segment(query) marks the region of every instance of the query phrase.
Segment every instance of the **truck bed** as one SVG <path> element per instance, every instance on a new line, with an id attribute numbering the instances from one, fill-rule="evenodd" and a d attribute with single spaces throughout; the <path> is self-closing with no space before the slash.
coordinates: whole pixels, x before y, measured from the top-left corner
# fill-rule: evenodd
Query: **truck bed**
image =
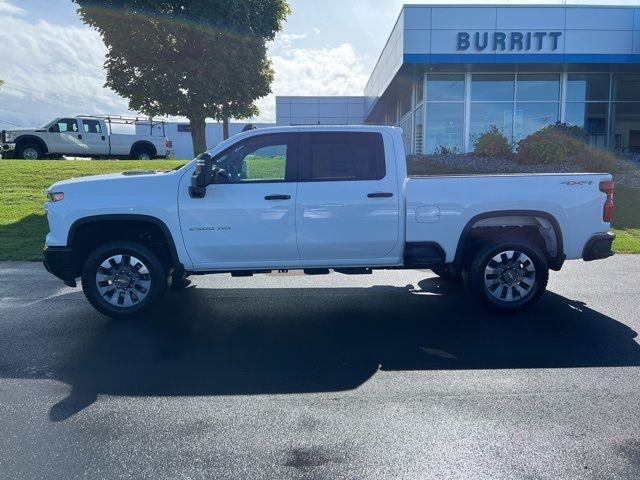
<path id="1" fill-rule="evenodd" d="M 406 242 L 435 241 L 445 249 L 447 262 L 452 262 L 456 253 L 454 248 L 464 229 L 479 220 L 489 212 L 504 212 L 513 215 L 529 215 L 539 212 L 542 219 L 546 217 L 550 223 L 557 222 L 563 235 L 562 242 L 567 259 L 581 258 L 585 245 L 595 233 L 607 233 L 610 225 L 603 220 L 602 212 L 606 196 L 599 188 L 600 182 L 612 180 L 611 174 L 513 174 L 509 175 L 491 175 L 411 176 L 405 181 L 406 201 Z"/>

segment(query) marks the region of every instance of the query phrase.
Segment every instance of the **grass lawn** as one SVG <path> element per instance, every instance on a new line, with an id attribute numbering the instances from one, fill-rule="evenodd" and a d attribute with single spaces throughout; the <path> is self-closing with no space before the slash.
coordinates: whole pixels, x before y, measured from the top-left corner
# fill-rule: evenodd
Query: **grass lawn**
<path id="1" fill-rule="evenodd" d="M 613 226 L 617 237 L 614 243 L 614 250 L 619 253 L 640 253 L 640 190 L 627 187 L 616 187 L 614 195 L 614 213 Z"/>
<path id="2" fill-rule="evenodd" d="M 43 206 L 46 201 L 46 190 L 52 184 L 58 181 L 76 177 L 126 171 L 136 169 L 148 169 L 169 170 L 185 163 L 184 161 L 38 161 L 0 160 L 0 260 L 41 260 L 44 241 L 48 228 Z"/>
<path id="3" fill-rule="evenodd" d="M 43 243 L 48 228 L 43 208 L 46 198 L 46 189 L 54 182 L 69 178 L 138 169 L 148 169 L 169 170 L 186 162 L 183 161 L 35 161 L 1 160 L 0 165 L 0 260 L 41 260 Z M 640 190 L 616 187 L 615 199 L 614 228 L 618 236 L 614 246 L 616 251 L 622 253 L 640 253 Z M 248 172 L 253 176 L 277 178 L 282 174 L 280 165 L 277 161 L 275 165 L 255 165 L 256 171 Z M 435 172 L 429 172 L 433 174 L 452 172 Z"/>

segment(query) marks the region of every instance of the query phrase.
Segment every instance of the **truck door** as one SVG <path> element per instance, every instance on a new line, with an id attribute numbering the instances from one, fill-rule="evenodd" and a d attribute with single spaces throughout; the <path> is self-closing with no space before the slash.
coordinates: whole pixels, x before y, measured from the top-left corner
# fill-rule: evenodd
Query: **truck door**
<path id="1" fill-rule="evenodd" d="M 266 134 L 253 136 L 238 142 L 214 157 L 214 162 L 224 173 L 226 181 L 207 186 L 205 198 L 191 198 L 189 194 L 190 177 L 185 176 L 181 183 L 179 198 L 180 220 L 185 244 L 196 270 L 213 270 L 269 267 L 281 265 L 299 260 L 295 230 L 297 134 Z"/>
<path id="2" fill-rule="evenodd" d="M 109 155 L 109 144 L 104 122 L 98 120 L 88 119 L 81 119 L 80 121 L 82 125 L 82 140 L 84 144 L 85 153 L 88 155 Z"/>
<path id="3" fill-rule="evenodd" d="M 47 135 L 47 146 L 50 153 L 58 154 L 79 155 L 85 152 L 83 140 L 83 136 L 80 130 L 78 121 L 74 118 L 62 118 L 49 127 Z"/>
<path id="4" fill-rule="evenodd" d="M 352 131 L 354 132 L 310 132 L 301 136 L 297 217 L 297 241 L 302 260 L 325 261 L 329 264 L 340 265 L 360 260 L 383 259 L 390 255 L 399 241 L 400 198 L 392 147 L 385 153 L 385 144 L 382 132 Z"/>

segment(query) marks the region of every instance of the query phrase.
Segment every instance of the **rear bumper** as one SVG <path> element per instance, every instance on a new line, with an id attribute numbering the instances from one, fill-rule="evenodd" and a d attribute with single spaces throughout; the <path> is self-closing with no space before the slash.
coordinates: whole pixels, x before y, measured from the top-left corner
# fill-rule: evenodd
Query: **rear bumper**
<path id="1" fill-rule="evenodd" d="M 590 261 L 608 258 L 614 255 L 612 248 L 612 244 L 615 238 L 615 234 L 611 233 L 607 233 L 605 234 L 599 234 L 592 237 L 586 244 L 583 254 L 583 259 L 586 261 Z"/>
<path id="2" fill-rule="evenodd" d="M 46 270 L 50 273 L 64 281 L 67 286 L 76 287 L 76 273 L 73 258 L 73 250 L 69 247 L 45 247 L 44 254 L 43 263 Z"/>

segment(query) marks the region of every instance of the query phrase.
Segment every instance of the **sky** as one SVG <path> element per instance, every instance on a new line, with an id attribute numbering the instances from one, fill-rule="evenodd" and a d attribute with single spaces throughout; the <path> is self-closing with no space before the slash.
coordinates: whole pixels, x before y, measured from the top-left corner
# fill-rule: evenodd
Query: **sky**
<path id="1" fill-rule="evenodd" d="M 9 129 L 13 123 L 17 126 L 39 126 L 56 117 L 101 114 L 123 114 L 128 112 L 127 101 L 105 87 L 104 59 L 106 50 L 98 34 L 79 20 L 74 3 L 70 0 L 0 0 L 0 78 L 6 82 L 0 89 L 0 128 Z M 361 95 L 371 72 L 401 10 L 402 4 L 417 3 L 484 3 L 477 0 L 414 0 L 289 0 L 292 12 L 282 31 L 269 46 L 269 55 L 273 63 L 276 75 L 272 88 L 273 93 L 257 102 L 262 113 L 253 121 L 270 122 L 275 121 L 275 95 Z M 495 0 L 490 3 L 534 3 L 530 0 Z M 640 0 L 616 0 L 616 4 L 640 5 Z M 612 3 L 605 0 L 584 0 L 580 3 Z M 535 3 L 562 3 L 562 0 L 539 0 Z"/>

